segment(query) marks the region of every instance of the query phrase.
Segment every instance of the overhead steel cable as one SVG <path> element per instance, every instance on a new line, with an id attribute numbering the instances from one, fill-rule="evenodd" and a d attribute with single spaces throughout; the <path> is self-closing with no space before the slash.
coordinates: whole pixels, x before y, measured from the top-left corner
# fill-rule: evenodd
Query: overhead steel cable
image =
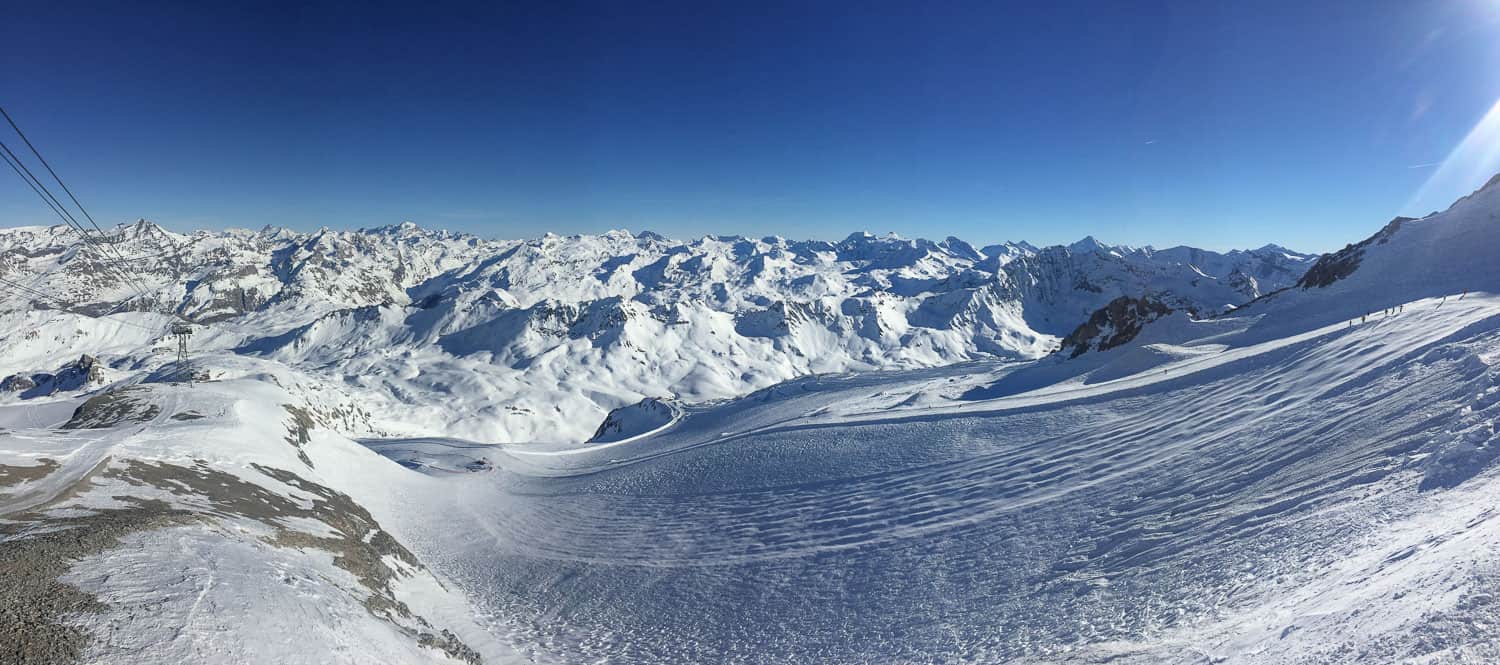
<path id="1" fill-rule="evenodd" d="M 34 300 L 40 300 L 54 308 L 75 315 L 98 319 L 102 319 L 104 317 L 91 315 L 76 310 L 60 299 L 25 285 L 0 277 L 0 285 L 7 285 L 24 295 L 29 295 Z M 138 324 L 118 319 L 107 319 L 107 320 L 124 325 L 141 329 L 156 334 L 162 334 L 159 329 Z"/>
<path id="2" fill-rule="evenodd" d="M 0 283 L 5 283 L 46 300 L 51 300 L 58 309 L 72 313 L 93 318 L 102 318 L 118 312 L 120 308 L 127 300 L 122 300 L 113 307 L 99 315 L 86 314 L 72 309 L 59 297 L 48 294 L 35 288 L 0 278 Z M 121 321 L 129 325 L 142 326 Z"/>
<path id="3" fill-rule="evenodd" d="M 0 141 L 0 148 L 8 157 L 7 162 L 69 227 L 76 231 L 95 251 L 106 264 L 112 266 L 120 278 L 144 301 L 150 301 L 149 290 L 144 287 L 140 281 L 131 275 L 131 265 L 120 250 L 106 239 L 105 232 L 6 110 L 0 105 L 0 114 L 22 140 L 31 152 L 62 189 L 79 211 L 99 235 L 96 239 L 71 212 L 10 148 Z M 198 324 L 192 317 L 173 311 L 170 315 L 189 323 Z M 119 302 L 106 315 L 118 311 L 129 299 Z"/>
<path id="4" fill-rule="evenodd" d="M 0 113 L 38 160 L 63 190 L 78 209 L 102 237 L 105 233 L 103 230 L 64 182 L 5 109 L 0 105 Z M 123 257 L 116 247 L 110 246 L 118 260 L 125 261 Z"/>
<path id="5" fill-rule="evenodd" d="M 146 290 L 129 274 L 128 266 L 114 257 L 110 257 L 110 245 L 103 237 L 95 238 L 68 208 L 2 140 L 0 140 L 0 153 L 7 154 L 13 162 L 12 166 L 32 188 L 58 215 L 69 228 L 78 234 L 108 268 L 112 268 L 125 284 L 143 298 L 147 296 Z"/>
<path id="6" fill-rule="evenodd" d="M 150 297 L 138 281 L 133 280 L 121 263 L 111 258 L 106 250 L 100 249 L 99 245 L 108 243 L 101 238 L 94 238 L 50 190 L 4 142 L 0 139 L 0 156 L 4 157 L 7 163 L 69 228 L 78 233 L 87 245 L 92 248 L 107 268 L 112 268 L 125 284 L 145 300 Z"/>
<path id="7" fill-rule="evenodd" d="M 52 304 L 58 304 L 63 302 L 62 300 L 36 289 L 5 278 L 0 278 L 0 284 L 7 285 L 19 291 L 24 295 L 29 295 L 34 299 L 40 299 L 44 301 L 51 301 Z"/>
<path id="8" fill-rule="evenodd" d="M 13 162 L 11 158 L 8 154 L 9 150 L 0 150 L 0 159 L 2 159 L 43 201 L 51 210 L 66 222 L 68 222 L 63 212 L 56 207 L 48 198 L 21 170 L 17 163 Z"/>
<path id="9" fill-rule="evenodd" d="M 91 245 L 101 241 L 94 238 L 82 225 L 72 213 L 31 170 L 18 155 L 13 152 L 3 140 L 0 140 L 0 155 L 6 156 L 6 161 L 39 197 L 63 220 L 64 224 L 77 233 L 87 242 Z M 101 256 L 104 260 L 109 260 L 110 256 Z M 104 250 L 99 250 L 102 255 Z"/>
<path id="10" fill-rule="evenodd" d="M 0 158 L 16 172 L 18 176 L 22 178 L 32 189 L 58 216 L 66 221 L 66 217 L 37 187 L 21 170 L 6 153 L 7 151 L 0 151 Z M 129 300 L 127 299 L 118 303 L 105 314 L 106 316 L 116 312 Z M 40 293 L 39 291 L 32 290 L 33 292 Z"/>

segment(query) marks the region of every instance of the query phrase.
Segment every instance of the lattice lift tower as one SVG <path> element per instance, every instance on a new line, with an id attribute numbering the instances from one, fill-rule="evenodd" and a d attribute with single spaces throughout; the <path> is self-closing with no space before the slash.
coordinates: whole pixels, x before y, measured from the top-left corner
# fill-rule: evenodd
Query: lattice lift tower
<path id="1" fill-rule="evenodd" d="M 171 334 L 177 338 L 177 361 L 180 380 L 185 380 L 190 386 L 193 381 L 192 370 L 188 354 L 188 339 L 193 333 L 192 326 L 186 323 L 174 323 L 171 328 Z"/>

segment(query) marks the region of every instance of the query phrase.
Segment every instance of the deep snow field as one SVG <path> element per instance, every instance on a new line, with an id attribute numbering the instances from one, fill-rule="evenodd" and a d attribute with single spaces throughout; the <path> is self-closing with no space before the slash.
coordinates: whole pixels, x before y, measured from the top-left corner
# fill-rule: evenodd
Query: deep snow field
<path id="1" fill-rule="evenodd" d="M 964 358 L 944 366 L 804 375 L 735 398 L 650 401 L 567 427 L 597 433 L 590 441 L 476 441 L 443 434 L 372 437 L 337 380 L 283 358 L 219 348 L 195 359 L 207 381 L 180 385 L 170 363 L 108 364 L 104 385 L 0 403 L 0 662 L 571 663 L 1021 662 L 1026 663 L 1480 663 L 1500 661 L 1500 520 L 1493 520 L 1500 482 L 1500 179 L 1442 214 L 1394 223 L 1366 241 L 1320 260 L 1299 283 L 1214 317 L 1172 312 L 1118 347 L 1032 358 Z M 150 313 L 89 317 L 53 311 L 4 314 L 8 331 L 49 322 L 145 321 Z M 157 341 L 125 328 L 114 338 L 120 356 Z M 78 350 L 47 358 L 32 345 L 24 362 L 55 368 Z"/>

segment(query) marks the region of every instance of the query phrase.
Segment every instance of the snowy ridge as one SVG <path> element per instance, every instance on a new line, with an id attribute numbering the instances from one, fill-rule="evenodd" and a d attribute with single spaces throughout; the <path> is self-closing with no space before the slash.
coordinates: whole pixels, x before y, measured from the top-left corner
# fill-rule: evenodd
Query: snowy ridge
<path id="1" fill-rule="evenodd" d="M 150 295 L 141 299 L 60 228 L 0 229 L 0 275 L 58 297 L 80 312 L 175 311 L 210 325 L 192 340 L 195 348 L 259 356 L 343 381 L 337 389 L 389 416 L 359 434 L 452 435 L 495 441 L 584 440 L 609 411 L 655 395 L 697 400 L 728 398 L 807 374 L 934 366 L 982 358 L 1035 358 L 1050 352 L 1061 337 L 1114 297 L 1150 294 L 1182 310 L 1216 312 L 1294 282 L 1313 258 L 1272 247 L 1224 254 L 1186 248 L 1161 250 L 1114 247 L 1094 241 L 1041 249 L 1019 242 L 978 249 L 956 237 L 937 242 L 855 233 L 839 243 L 711 236 L 683 243 L 650 233 L 492 241 L 404 224 L 349 232 L 322 230 L 308 235 L 275 228 L 177 234 L 142 221 L 116 230 L 111 238 L 139 270 Z M 156 339 L 100 360 L 111 367 L 164 362 L 171 340 Z M 151 314 L 120 314 L 78 322 L 72 337 L 90 336 L 112 319 L 165 329 Z M 458 423 L 429 405 L 451 399 L 474 401 Z M 19 316 L 32 305 L 23 297 L 0 304 L 0 316 Z M 0 341 L 12 345 L 23 327 L 2 326 Z M 40 369 L 5 365 L 0 374 Z M 557 411 L 588 416 L 557 419 Z"/>
<path id="2" fill-rule="evenodd" d="M 691 406 L 673 428 L 606 450 L 512 461 L 500 482 L 462 482 L 436 505 L 505 506 L 425 532 L 462 563 L 451 569 L 498 619 L 492 630 L 520 643 L 549 645 L 537 659 L 566 663 L 609 655 L 633 662 L 824 662 L 1247 663 L 1488 662 L 1500 657 L 1500 640 L 1471 628 L 1500 619 L 1493 592 L 1500 575 L 1500 530 L 1490 498 L 1500 485 L 1500 264 L 1466 259 L 1500 253 L 1500 202 L 1486 193 L 1369 246 L 1360 269 L 1326 288 L 1292 289 L 1221 317 L 1198 320 L 1178 311 L 1146 323 L 1123 344 L 1023 363 L 983 362 L 932 369 L 799 379 L 734 400 Z M 1391 311 L 1351 324 L 1342 313 L 1365 310 L 1378 295 Z M 1402 263 L 1414 256 L 1454 257 L 1453 267 Z"/>
<path id="3" fill-rule="evenodd" d="M 647 436 L 659 432 L 680 420 L 683 414 L 682 409 L 669 401 L 656 398 L 650 398 L 633 405 L 616 409 L 604 420 L 589 441 L 589 443 L 600 443 L 621 442 Z"/>
<path id="4" fill-rule="evenodd" d="M 1311 323 L 1356 322 L 1363 318 L 1383 316 L 1387 310 L 1418 299 L 1460 297 L 1471 291 L 1495 289 L 1496 228 L 1500 223 L 1500 175 L 1478 190 L 1454 203 L 1448 210 L 1419 219 L 1397 218 L 1367 239 L 1321 258 L 1295 287 L 1275 292 L 1246 305 L 1245 313 L 1274 313 L 1277 324 L 1300 317 Z"/>
<path id="5" fill-rule="evenodd" d="M 46 653 L 77 662 L 725 662 L 1248 663 L 1489 662 L 1500 660 L 1495 589 L 1500 580 L 1500 432 L 1500 186 L 1490 186 L 1428 218 L 1403 221 L 1242 306 L 1226 310 L 1207 304 L 1233 282 L 1267 288 L 1252 264 L 1144 263 L 1159 251 L 1105 246 L 987 248 L 856 235 L 840 244 L 713 238 L 679 244 L 646 233 L 494 244 L 402 227 L 312 238 L 276 231 L 205 234 L 197 243 L 270 246 L 324 257 L 269 262 L 264 302 L 203 329 L 194 363 L 202 383 L 171 385 L 170 343 L 149 330 L 172 319 L 146 310 L 97 318 L 34 307 L 0 312 L 4 375 L 60 367 L 88 352 L 104 381 L 31 399 L 0 397 L 0 549 L 14 564 L 2 584 L 21 612 L 0 615 L 10 661 Z M 391 261 L 428 261 L 396 278 L 395 263 L 364 266 L 392 281 L 374 285 L 343 279 L 361 241 Z M 34 276 L 67 274 L 69 249 L 6 253 Z M 1052 353 L 1065 314 L 1095 304 L 1068 325 L 1082 353 Z M 114 287 L 102 281 L 75 283 L 85 305 Z M 46 229 L 24 229 L 15 247 L 48 239 Z M 200 287 L 163 278 L 161 297 Z M 164 237 L 138 224 L 124 238 Z M 881 352 L 851 364 L 851 348 Z"/>

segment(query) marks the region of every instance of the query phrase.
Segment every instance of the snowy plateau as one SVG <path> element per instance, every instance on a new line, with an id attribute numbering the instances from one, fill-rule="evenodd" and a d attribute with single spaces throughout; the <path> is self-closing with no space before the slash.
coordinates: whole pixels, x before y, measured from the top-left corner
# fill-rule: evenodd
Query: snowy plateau
<path id="1" fill-rule="evenodd" d="M 355 231 L 235 230 L 178 234 L 141 220 L 88 244 L 64 227 L 0 228 L 0 593 L 0 663 L 1500 663 L 1500 463 L 1500 177 L 1441 213 L 1395 221 L 1339 251 L 1318 257 L 1273 246 L 1237 252 L 1111 246 L 1089 238 L 1069 246 L 992 245 L 855 234 L 840 242 L 714 237 L 679 242 L 648 232 L 498 241 L 405 225 Z M 190 362 L 179 363 L 172 327 L 191 321 Z"/>

